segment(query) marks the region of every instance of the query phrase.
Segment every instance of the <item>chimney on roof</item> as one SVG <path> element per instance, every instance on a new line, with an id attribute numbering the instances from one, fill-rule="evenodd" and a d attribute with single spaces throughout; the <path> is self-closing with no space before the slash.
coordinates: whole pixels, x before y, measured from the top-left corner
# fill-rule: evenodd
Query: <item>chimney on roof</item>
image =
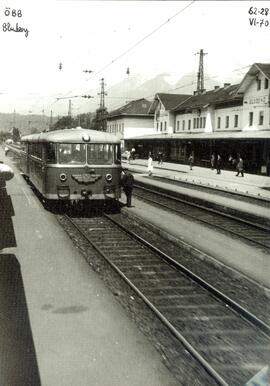
<path id="1" fill-rule="evenodd" d="M 220 86 L 216 86 L 218 85 L 214 86 L 214 89 L 217 90 L 221 87 Z"/>
<path id="2" fill-rule="evenodd" d="M 224 87 L 227 87 L 231 85 L 230 83 L 224 83 Z"/>

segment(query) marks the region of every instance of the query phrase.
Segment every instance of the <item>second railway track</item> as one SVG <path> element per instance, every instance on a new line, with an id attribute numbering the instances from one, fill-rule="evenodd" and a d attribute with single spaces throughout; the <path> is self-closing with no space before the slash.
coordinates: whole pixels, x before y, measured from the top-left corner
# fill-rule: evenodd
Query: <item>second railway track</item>
<path id="1" fill-rule="evenodd" d="M 260 247 L 270 250 L 270 227 L 259 224 L 222 212 L 209 208 L 205 206 L 190 202 L 180 198 L 148 188 L 136 185 L 135 196 L 145 201 L 189 218 L 228 233 L 241 238 Z"/>
<path id="2" fill-rule="evenodd" d="M 200 363 L 219 385 L 242 385 L 263 368 L 268 365 L 270 354 L 269 326 L 259 320 L 234 302 L 183 267 L 172 258 L 159 251 L 155 246 L 122 227 L 115 219 L 103 216 L 66 218 L 76 230 L 102 257 L 106 259 L 117 272 L 158 316 L 166 326 Z"/>

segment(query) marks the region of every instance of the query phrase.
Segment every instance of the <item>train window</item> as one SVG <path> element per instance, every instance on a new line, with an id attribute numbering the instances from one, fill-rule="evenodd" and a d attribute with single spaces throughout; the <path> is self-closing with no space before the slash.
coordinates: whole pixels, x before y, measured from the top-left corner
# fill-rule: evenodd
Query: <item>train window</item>
<path id="1" fill-rule="evenodd" d="M 42 144 L 38 143 L 31 143 L 29 146 L 29 151 L 30 155 L 31 155 L 37 158 L 42 159 Z"/>
<path id="2" fill-rule="evenodd" d="M 56 152 L 56 145 L 53 143 L 46 143 L 44 147 L 45 153 L 45 162 L 48 163 L 54 164 L 57 163 Z"/>
<path id="3" fill-rule="evenodd" d="M 86 162 L 86 145 L 84 144 L 59 144 L 59 163 L 62 164 L 85 164 Z"/>
<path id="4" fill-rule="evenodd" d="M 113 162 L 113 145 L 107 144 L 89 144 L 87 148 L 88 149 L 87 154 L 87 158 L 88 164 L 112 164 Z"/>
<path id="5" fill-rule="evenodd" d="M 115 163 L 117 164 L 121 164 L 121 152 L 120 145 L 116 145 L 115 147 L 114 145 L 114 155 Z"/>

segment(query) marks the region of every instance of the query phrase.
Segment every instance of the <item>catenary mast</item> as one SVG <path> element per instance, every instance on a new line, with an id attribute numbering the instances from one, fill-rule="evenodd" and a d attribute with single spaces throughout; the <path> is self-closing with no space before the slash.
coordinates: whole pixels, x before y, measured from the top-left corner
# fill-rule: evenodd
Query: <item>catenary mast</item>
<path id="1" fill-rule="evenodd" d="M 197 76 L 197 94 L 201 94 L 205 91 L 204 86 L 204 68 L 203 57 L 208 54 L 206 53 L 204 53 L 202 48 L 199 53 L 198 51 L 195 55 L 200 55 L 199 62 L 199 68 Z"/>

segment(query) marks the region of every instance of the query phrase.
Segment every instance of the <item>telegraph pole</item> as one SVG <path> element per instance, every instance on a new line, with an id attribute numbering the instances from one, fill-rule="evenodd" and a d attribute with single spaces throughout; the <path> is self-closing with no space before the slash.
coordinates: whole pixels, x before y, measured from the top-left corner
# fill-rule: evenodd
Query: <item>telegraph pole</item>
<path id="1" fill-rule="evenodd" d="M 14 108 L 13 117 L 13 127 L 15 127 L 16 123 L 16 111 Z"/>
<path id="2" fill-rule="evenodd" d="M 105 107 L 105 95 L 107 95 L 107 92 L 106 94 L 104 89 L 105 87 L 104 78 L 102 78 L 101 81 L 101 92 L 97 95 L 100 95 L 100 109 L 104 109 Z"/>
<path id="3" fill-rule="evenodd" d="M 49 129 L 51 129 L 53 125 L 53 118 L 52 111 L 51 109 L 50 116 L 50 122 Z"/>
<path id="4" fill-rule="evenodd" d="M 69 99 L 69 106 L 68 111 L 68 115 L 71 119 L 72 113 L 72 106 L 71 99 Z"/>
<path id="5" fill-rule="evenodd" d="M 200 55 L 199 62 L 199 68 L 197 76 L 197 94 L 199 95 L 203 93 L 205 91 L 204 86 L 204 68 L 203 57 L 208 54 L 206 53 L 204 53 L 202 48 L 199 53 L 198 51 L 195 55 Z"/>

